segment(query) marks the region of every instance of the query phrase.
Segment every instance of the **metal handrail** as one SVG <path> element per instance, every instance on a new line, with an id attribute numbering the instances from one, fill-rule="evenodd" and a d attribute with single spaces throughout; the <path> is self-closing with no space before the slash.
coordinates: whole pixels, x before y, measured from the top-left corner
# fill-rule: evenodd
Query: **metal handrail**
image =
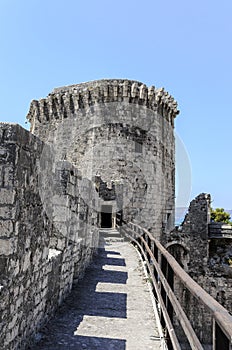
<path id="1" fill-rule="evenodd" d="M 157 259 L 155 257 L 151 249 L 152 241 L 162 256 L 166 259 L 167 263 L 171 268 L 174 274 L 178 278 L 194 297 L 198 299 L 210 312 L 214 319 L 213 336 L 213 349 L 218 350 L 232 350 L 232 317 L 224 307 L 222 306 L 196 283 L 181 267 L 175 259 L 162 245 L 158 240 L 154 238 L 150 232 L 137 224 L 131 223 L 120 227 L 125 230 L 126 235 L 130 237 L 132 241 L 136 243 L 140 250 L 145 260 L 161 307 L 173 349 L 181 349 L 174 331 L 173 327 L 160 291 L 160 288 L 152 270 L 153 266 L 154 267 L 164 290 L 169 299 L 170 302 L 192 348 L 193 349 L 203 349 L 203 348 L 187 317 L 168 282 Z M 221 331 L 226 338 L 225 343 L 229 345 L 223 346 L 218 338 L 217 334 L 221 335 Z M 149 255 L 149 260 L 153 263 L 151 268 L 147 255 Z M 149 239 L 150 247 L 147 242 Z M 141 244 L 137 241 L 140 240 Z M 218 332 L 218 326 L 220 327 Z"/>

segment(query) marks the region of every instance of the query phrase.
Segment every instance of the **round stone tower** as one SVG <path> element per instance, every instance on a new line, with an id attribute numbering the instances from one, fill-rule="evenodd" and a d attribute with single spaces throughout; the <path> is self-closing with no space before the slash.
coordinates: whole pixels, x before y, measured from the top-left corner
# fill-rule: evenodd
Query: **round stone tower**
<path id="1" fill-rule="evenodd" d="M 148 88 L 145 84 L 136 81 L 126 80 L 100 80 L 57 88 L 44 99 L 38 101 L 33 100 L 27 117 L 31 124 L 31 131 L 46 143 L 53 147 L 54 157 L 54 169 L 57 162 L 71 163 L 81 174 L 83 180 L 81 191 L 83 200 L 87 203 L 91 196 L 91 207 L 98 212 L 100 227 L 114 227 L 116 223 L 121 224 L 131 221 L 138 223 L 147 228 L 159 239 L 163 239 L 166 232 L 170 231 L 174 225 L 175 173 L 175 160 L 174 119 L 178 113 L 176 101 L 162 88 L 158 89 L 153 86 Z"/>

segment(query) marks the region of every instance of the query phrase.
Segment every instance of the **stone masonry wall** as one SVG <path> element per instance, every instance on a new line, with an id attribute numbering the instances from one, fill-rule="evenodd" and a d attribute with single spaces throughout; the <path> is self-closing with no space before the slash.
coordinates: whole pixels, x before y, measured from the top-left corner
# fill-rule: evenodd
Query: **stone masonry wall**
<path id="1" fill-rule="evenodd" d="M 94 227 L 96 216 L 83 201 L 81 201 L 78 184 L 81 180 L 80 174 L 68 164 L 54 164 L 42 155 L 46 148 L 45 144 L 33 135 L 18 125 L 0 123 L 0 342 L 2 350 L 24 349 L 38 330 L 52 315 L 57 307 L 70 290 L 74 281 L 78 280 L 91 259 L 94 249 L 98 243 L 98 233 Z M 44 171 L 46 164 L 52 175 L 49 179 Z M 50 183 L 53 183 L 51 200 L 48 199 Z M 48 150 L 45 155 L 50 155 Z"/>
<path id="2" fill-rule="evenodd" d="M 173 254 L 177 253 L 178 249 L 183 249 L 179 247 L 187 247 L 188 253 L 186 256 L 187 264 L 182 260 L 181 263 L 186 266 L 188 272 L 192 277 L 192 272 L 195 276 L 196 274 L 201 275 L 206 267 L 207 267 L 209 255 L 208 236 L 208 226 L 210 222 L 210 204 L 211 200 L 210 195 L 202 193 L 192 200 L 190 204 L 189 209 L 182 224 L 175 230 L 171 232 L 169 239 L 170 243 L 166 246 L 171 247 L 176 241 L 177 245 L 174 249 Z"/>

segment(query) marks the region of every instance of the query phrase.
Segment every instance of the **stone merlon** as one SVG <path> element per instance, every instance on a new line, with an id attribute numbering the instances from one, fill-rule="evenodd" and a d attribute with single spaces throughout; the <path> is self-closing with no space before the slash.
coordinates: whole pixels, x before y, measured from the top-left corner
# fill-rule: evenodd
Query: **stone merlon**
<path id="1" fill-rule="evenodd" d="M 152 86 L 148 88 L 145 84 L 135 81 L 120 79 L 109 80 L 107 79 L 103 79 L 74 85 L 66 86 L 54 89 L 47 97 L 46 99 L 34 100 L 31 103 L 29 112 L 27 118 L 30 122 L 36 118 L 39 122 L 48 121 L 52 119 L 61 119 L 64 117 L 72 116 L 79 110 L 87 108 L 95 104 L 101 103 L 118 102 L 127 102 L 142 105 L 155 111 L 159 111 L 162 110 L 162 114 L 166 116 L 173 124 L 173 120 L 179 112 L 177 108 L 177 103 L 171 95 L 162 88 L 156 88 Z"/>

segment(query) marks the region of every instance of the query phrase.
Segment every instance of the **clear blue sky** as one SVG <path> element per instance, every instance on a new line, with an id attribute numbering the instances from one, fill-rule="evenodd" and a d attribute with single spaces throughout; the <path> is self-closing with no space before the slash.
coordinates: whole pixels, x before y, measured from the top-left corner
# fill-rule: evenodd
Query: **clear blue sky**
<path id="1" fill-rule="evenodd" d="M 141 81 L 149 85 L 162 86 L 173 95 L 178 102 L 181 113 L 176 119 L 176 132 L 181 138 L 187 150 L 191 164 L 192 180 L 192 198 L 201 192 L 211 193 L 213 200 L 213 207 L 221 206 L 227 209 L 232 209 L 232 193 L 231 178 L 232 174 L 231 145 L 232 122 L 231 113 L 232 57 L 232 0 L 209 0 L 199 1 L 169 0 L 165 1 L 149 0 L 139 1 L 133 0 L 92 0 L 88 1 L 78 0 L 21 0 L 0 0 L 0 22 L 1 50 L 0 63 L 1 89 L 0 121 L 16 122 L 24 126 L 25 118 L 31 100 L 44 97 L 55 87 L 104 78 L 126 78 Z"/>

